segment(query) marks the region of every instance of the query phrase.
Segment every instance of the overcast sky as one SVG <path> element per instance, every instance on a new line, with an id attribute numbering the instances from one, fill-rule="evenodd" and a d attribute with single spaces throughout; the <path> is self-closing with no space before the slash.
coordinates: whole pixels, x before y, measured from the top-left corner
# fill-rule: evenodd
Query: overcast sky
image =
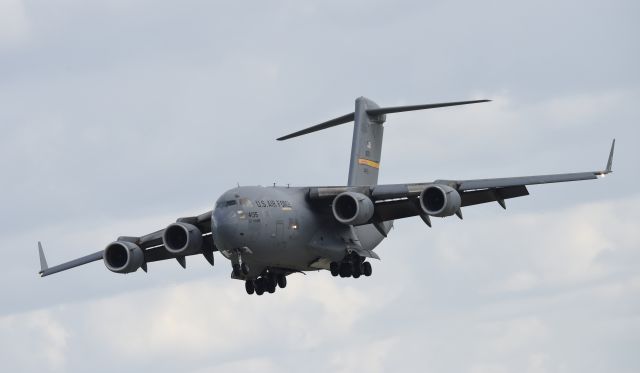
<path id="1" fill-rule="evenodd" d="M 0 277 L 0 360 L 3 371 L 85 371 L 224 372 L 336 371 L 535 372 L 640 372 L 640 174 L 640 109 L 640 4 L 636 1 L 285 1 L 227 2 L 201 1 L 61 1 L 0 0 L 0 230 L 3 267 Z M 150 264 L 149 273 L 113 274 L 99 262 L 43 279 L 39 278 L 36 242 L 42 239 L 50 265 L 100 250 L 119 235 L 140 235 L 163 227 L 177 218 L 206 212 L 224 191 L 238 184 L 340 185 L 346 183 L 352 127 L 347 125 L 282 143 L 274 138 L 352 111 L 357 96 L 366 96 L 384 106 L 488 98 L 492 103 L 387 116 L 380 183 L 514 176 L 603 169 L 612 137 L 618 138 L 613 174 L 604 180 L 531 187 L 529 197 L 507 201 L 507 212 L 495 204 L 465 208 L 464 218 L 435 219 L 431 230 L 418 219 L 401 220 L 377 251 L 383 261 L 374 263 L 374 276 L 357 280 L 334 278 L 327 272 L 290 276 L 288 288 L 266 296 L 246 296 L 242 282 L 229 280 L 230 264 L 218 254 L 213 269 L 200 257 L 189 257 L 185 271 L 174 261 Z"/>

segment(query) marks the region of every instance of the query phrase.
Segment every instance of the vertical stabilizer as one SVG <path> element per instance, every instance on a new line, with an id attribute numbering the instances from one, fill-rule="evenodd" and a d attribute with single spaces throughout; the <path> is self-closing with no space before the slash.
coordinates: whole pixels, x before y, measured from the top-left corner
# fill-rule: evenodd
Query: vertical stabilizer
<path id="1" fill-rule="evenodd" d="M 281 137 L 276 140 L 281 141 L 312 133 L 354 121 L 354 128 L 348 180 L 348 186 L 369 186 L 377 184 L 381 157 L 381 151 L 383 136 L 383 125 L 386 119 L 386 114 L 472 104 L 486 102 L 491 100 L 480 100 L 448 102 L 429 104 L 389 107 L 380 107 L 374 102 L 364 97 L 355 100 L 355 111 Z"/>
<path id="2" fill-rule="evenodd" d="M 374 115 L 367 114 L 367 110 L 380 108 L 377 104 L 363 96 L 355 100 L 354 125 L 348 182 L 348 186 L 355 186 L 376 185 L 378 180 L 378 175 L 381 158 L 381 152 L 383 136 L 383 124 L 386 118 L 386 114 Z"/>

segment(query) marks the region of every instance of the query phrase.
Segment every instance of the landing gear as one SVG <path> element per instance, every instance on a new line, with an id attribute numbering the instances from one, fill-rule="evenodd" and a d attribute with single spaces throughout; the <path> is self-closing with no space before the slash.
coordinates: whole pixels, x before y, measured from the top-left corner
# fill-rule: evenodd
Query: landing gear
<path id="1" fill-rule="evenodd" d="M 371 276 L 372 272 L 372 267 L 370 263 L 368 262 L 364 262 L 363 265 L 363 274 L 368 277 Z"/>
<path id="2" fill-rule="evenodd" d="M 284 274 L 280 274 L 279 276 L 278 274 L 277 281 L 278 287 L 283 288 L 285 288 L 287 284 L 287 280 L 285 275 Z"/>
<path id="3" fill-rule="evenodd" d="M 245 283 L 245 289 L 247 293 L 248 294 L 250 295 L 254 293 L 256 289 L 255 288 L 254 282 L 251 280 L 246 280 Z"/>
<path id="4" fill-rule="evenodd" d="M 248 265 L 244 262 L 240 265 L 240 271 L 241 271 L 244 276 L 245 274 L 245 276 L 249 274 L 249 269 Z"/>
<path id="5" fill-rule="evenodd" d="M 254 294 L 261 295 L 266 292 L 270 293 L 274 293 L 278 287 L 281 288 L 285 288 L 287 284 L 286 274 L 267 273 L 262 276 L 252 280 L 248 279 L 245 282 L 245 287 L 247 294 Z"/>
<path id="6" fill-rule="evenodd" d="M 232 259 L 232 272 L 231 277 L 237 279 L 246 279 L 250 272 L 250 267 L 245 261 L 243 257 L 243 253 L 252 252 L 247 248 L 245 247 L 243 248 L 231 250 L 235 253 L 236 257 Z"/>
<path id="7" fill-rule="evenodd" d="M 363 263 L 361 262 L 356 262 L 352 264 L 352 275 L 354 278 L 358 278 L 362 275 L 363 271 Z"/>
<path id="8" fill-rule="evenodd" d="M 370 263 L 365 261 L 365 258 L 360 256 L 353 252 L 345 257 L 341 262 L 331 262 L 329 268 L 332 276 L 339 276 L 343 278 L 349 277 L 358 278 L 362 276 L 371 276 L 372 272 L 372 267 Z"/>
<path id="9" fill-rule="evenodd" d="M 242 264 L 236 263 L 232 264 L 232 277 L 235 278 L 242 278 L 246 277 L 249 273 L 249 266 L 245 263 L 240 263 Z"/>
<path id="10" fill-rule="evenodd" d="M 263 278 L 258 278 L 253 282 L 255 287 L 255 293 L 259 296 L 263 294 L 265 290 Z"/>
<path id="11" fill-rule="evenodd" d="M 240 264 L 235 263 L 233 264 L 232 265 L 232 277 L 236 278 L 240 278 L 241 274 L 241 268 Z"/>
<path id="12" fill-rule="evenodd" d="M 275 278 L 272 276 L 262 278 L 267 282 L 266 289 L 269 293 L 274 293 L 276 289 L 277 282 Z"/>
<path id="13" fill-rule="evenodd" d="M 340 266 L 340 277 L 346 278 L 351 276 L 352 269 L 351 267 L 351 263 L 347 262 L 343 262 Z"/>
<path id="14" fill-rule="evenodd" d="M 330 265 L 330 271 L 332 275 L 332 276 L 337 277 L 340 273 L 340 263 L 336 262 L 331 262 Z"/>

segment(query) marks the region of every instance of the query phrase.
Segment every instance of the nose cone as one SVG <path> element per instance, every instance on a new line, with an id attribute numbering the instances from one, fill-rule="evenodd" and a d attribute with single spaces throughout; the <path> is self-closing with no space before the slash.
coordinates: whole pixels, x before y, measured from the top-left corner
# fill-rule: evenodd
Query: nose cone
<path id="1" fill-rule="evenodd" d="M 237 221 L 236 217 L 226 211 L 222 211 L 218 209 L 214 212 L 213 237 L 217 248 L 221 251 L 236 248 L 236 244 L 238 234 L 237 231 Z"/>

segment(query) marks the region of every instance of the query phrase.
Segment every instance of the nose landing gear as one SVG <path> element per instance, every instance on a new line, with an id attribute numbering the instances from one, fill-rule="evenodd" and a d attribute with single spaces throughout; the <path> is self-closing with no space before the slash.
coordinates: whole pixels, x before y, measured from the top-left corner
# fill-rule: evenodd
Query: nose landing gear
<path id="1" fill-rule="evenodd" d="M 241 248 L 227 251 L 226 255 L 232 262 L 232 270 L 231 277 L 237 279 L 244 279 L 250 273 L 250 268 L 243 258 L 243 254 L 252 254 L 252 251 L 247 247 L 243 247 Z M 235 258 L 232 257 L 232 254 L 235 254 Z"/>
<path id="2" fill-rule="evenodd" d="M 240 263 L 242 264 L 235 263 L 232 265 L 233 271 L 232 275 L 235 277 L 245 276 L 249 274 L 249 266 L 244 262 Z"/>

